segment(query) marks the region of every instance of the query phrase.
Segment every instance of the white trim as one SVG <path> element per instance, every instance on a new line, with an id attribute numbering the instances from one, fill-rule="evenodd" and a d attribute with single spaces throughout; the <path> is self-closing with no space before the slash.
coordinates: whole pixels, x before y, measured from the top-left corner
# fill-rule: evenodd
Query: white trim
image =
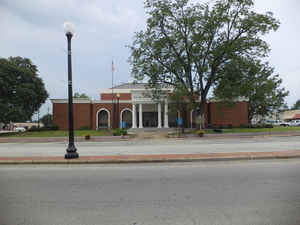
<path id="1" fill-rule="evenodd" d="M 169 124 L 168 113 L 168 103 L 167 98 L 164 103 L 164 128 L 169 128 Z"/>
<path id="2" fill-rule="evenodd" d="M 92 100 L 85 98 L 73 98 L 73 103 L 92 103 Z M 60 103 L 58 104 L 63 103 L 68 103 L 68 99 L 50 99 L 52 103 Z"/>
<path id="3" fill-rule="evenodd" d="M 162 128 L 162 124 L 161 111 L 162 113 L 161 106 L 161 102 L 159 102 L 158 104 L 157 102 L 158 111 L 157 109 L 158 113 L 157 111 L 158 115 L 158 124 L 157 128 Z"/>
<path id="4" fill-rule="evenodd" d="M 120 116 L 120 128 L 122 128 L 122 115 L 125 110 L 127 110 L 131 112 L 132 116 L 132 124 L 133 122 L 133 114 L 131 109 L 129 108 L 125 108 L 121 111 Z"/>
<path id="5" fill-rule="evenodd" d="M 139 107 L 139 128 L 143 128 L 143 112 L 142 105 L 140 102 Z"/>
<path id="6" fill-rule="evenodd" d="M 106 103 L 110 103 L 113 101 L 109 100 L 93 100 L 85 99 L 73 98 L 73 103 L 88 103 L 95 104 L 99 103 L 97 104 Z M 68 99 L 50 99 L 52 103 L 61 104 L 68 103 Z M 132 103 L 132 101 L 130 100 L 119 100 L 119 103 Z"/>
<path id="7" fill-rule="evenodd" d="M 136 108 L 136 104 L 132 104 L 132 128 L 137 128 L 136 114 L 137 112 Z"/>
<path id="8" fill-rule="evenodd" d="M 146 90 L 144 89 L 115 89 L 114 87 L 113 91 L 114 89 L 114 93 L 131 93 L 132 90 Z M 101 94 L 110 94 L 112 93 L 112 89 L 101 89 L 99 90 Z"/>
<path id="9" fill-rule="evenodd" d="M 114 89 L 114 93 L 131 93 L 135 91 L 147 91 L 152 89 L 139 88 L 125 89 L 118 89 L 114 88 L 113 91 Z M 106 94 L 110 94 L 112 93 L 112 89 L 100 89 L 99 92 L 102 93 Z M 161 90 L 169 91 L 173 91 L 173 88 L 164 88 L 162 89 Z"/>
<path id="10" fill-rule="evenodd" d="M 232 100 L 229 101 L 238 102 L 242 102 L 247 101 L 248 103 L 249 99 L 250 98 L 242 97 L 239 97 L 235 98 Z M 212 99 L 208 99 L 207 102 L 207 103 L 214 102 L 223 102 L 227 99 L 222 99 L 210 98 Z"/>
<path id="11" fill-rule="evenodd" d="M 97 111 L 96 116 L 96 128 L 98 131 L 98 115 L 100 111 L 106 111 L 108 114 L 108 128 L 110 128 L 110 111 L 105 108 L 101 108 Z"/>
<path id="12" fill-rule="evenodd" d="M 97 103 L 95 104 L 99 103 L 97 104 L 106 103 L 112 103 L 112 100 L 93 100 L 92 104 L 93 103 Z M 132 103 L 132 101 L 130 100 L 119 100 L 119 103 Z"/>
<path id="13" fill-rule="evenodd" d="M 194 109 L 193 108 L 190 112 L 190 118 L 191 128 L 193 128 L 192 125 L 193 127 L 192 123 L 193 125 L 193 120 L 192 116 L 193 116 Z"/>

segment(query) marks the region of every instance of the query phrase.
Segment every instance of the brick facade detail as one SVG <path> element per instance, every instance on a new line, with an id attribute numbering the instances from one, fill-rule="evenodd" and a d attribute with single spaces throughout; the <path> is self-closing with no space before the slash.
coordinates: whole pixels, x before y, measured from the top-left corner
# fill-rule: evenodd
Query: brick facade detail
<path id="1" fill-rule="evenodd" d="M 74 115 L 74 129 L 79 129 L 83 127 L 87 127 L 91 129 L 97 129 L 97 115 L 101 109 L 105 109 L 109 112 L 110 116 L 110 125 L 114 125 L 114 127 L 120 127 L 120 114 L 122 110 L 126 109 L 132 110 L 132 103 L 120 103 L 118 108 L 117 104 L 115 104 L 115 110 L 118 111 L 117 117 L 113 117 L 112 114 L 113 107 L 112 103 L 73 103 Z M 242 124 L 248 124 L 248 104 L 245 100 L 244 102 L 238 102 L 234 104 L 229 106 L 218 102 L 211 102 L 207 104 L 206 109 L 206 125 L 227 126 L 239 127 Z M 68 103 L 53 103 L 53 123 L 59 126 L 60 129 L 64 130 L 68 130 Z M 191 127 L 191 112 L 187 111 L 185 114 L 184 123 L 186 127 Z M 131 94 L 122 94 L 120 100 L 127 100 L 131 99 Z M 102 100 L 106 97 L 111 99 L 111 94 L 106 94 L 109 96 L 102 95 Z"/>
<path id="2" fill-rule="evenodd" d="M 220 103 L 209 103 L 208 106 L 207 122 L 212 125 L 223 126 L 227 126 L 238 127 L 242 124 L 248 124 L 248 102 L 241 102 L 233 103 L 233 105 L 226 105 L 223 103 L 218 102 Z"/>
<path id="3" fill-rule="evenodd" d="M 73 103 L 74 121 L 74 129 L 78 129 L 84 127 L 86 127 L 91 128 L 92 124 L 92 104 L 86 103 Z M 53 103 L 53 122 L 54 124 L 59 126 L 59 129 L 66 130 L 68 129 L 68 103 Z"/>
<path id="4" fill-rule="evenodd" d="M 114 94 L 110 93 L 103 93 L 100 95 L 100 99 L 103 101 L 110 101 L 112 100 L 112 96 L 114 96 L 115 101 L 117 99 L 117 95 L 115 92 Z M 123 100 L 131 100 L 131 93 L 120 93 L 120 98 L 118 99 Z"/>

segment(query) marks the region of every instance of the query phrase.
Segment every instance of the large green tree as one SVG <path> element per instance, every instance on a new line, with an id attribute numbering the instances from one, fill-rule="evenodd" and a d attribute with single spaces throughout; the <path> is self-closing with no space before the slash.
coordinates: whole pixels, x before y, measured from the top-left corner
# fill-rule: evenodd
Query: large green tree
<path id="1" fill-rule="evenodd" d="M 232 61 L 225 66 L 218 81 L 216 83 L 216 87 L 214 90 L 214 95 L 218 98 L 227 100 L 231 105 L 236 97 L 243 96 L 248 98 L 248 120 L 250 124 L 253 117 L 257 115 L 263 116 L 267 116 L 275 113 L 285 106 L 285 97 L 290 93 L 281 87 L 282 81 L 278 74 L 274 74 L 274 68 L 270 67 L 268 63 L 264 63 L 259 60 L 254 60 L 246 58 L 241 58 Z"/>
<path id="2" fill-rule="evenodd" d="M 300 100 L 297 100 L 295 104 L 291 107 L 292 110 L 296 110 L 300 109 Z"/>
<path id="3" fill-rule="evenodd" d="M 148 15 L 146 31 L 136 32 L 133 43 L 130 47 L 132 52 L 129 60 L 132 66 L 132 73 L 137 80 L 148 79 L 149 86 L 153 88 L 160 88 L 162 83 L 173 86 L 179 85 L 185 88 L 187 94 L 191 102 L 195 102 L 195 96 L 199 96 L 200 102 L 197 106 L 200 115 L 203 116 L 208 95 L 211 90 L 219 79 L 225 66 L 237 58 L 243 57 L 254 58 L 267 56 L 270 49 L 268 45 L 261 37 L 270 31 L 275 30 L 279 27 L 279 21 L 274 18 L 271 12 L 263 14 L 256 13 L 252 10 L 254 3 L 252 0 L 217 0 L 213 5 L 209 3 L 197 3 L 193 4 L 186 0 L 145 0 L 145 7 Z"/>
<path id="4" fill-rule="evenodd" d="M 30 120 L 32 116 L 41 106 L 45 102 L 48 97 L 48 94 L 45 88 L 44 84 L 42 80 L 38 75 L 38 70 L 36 66 L 32 63 L 30 59 L 26 58 L 18 57 L 9 57 L 8 59 L 4 58 L 0 58 L 0 122 L 5 123 L 9 123 L 10 121 L 19 122 Z"/>

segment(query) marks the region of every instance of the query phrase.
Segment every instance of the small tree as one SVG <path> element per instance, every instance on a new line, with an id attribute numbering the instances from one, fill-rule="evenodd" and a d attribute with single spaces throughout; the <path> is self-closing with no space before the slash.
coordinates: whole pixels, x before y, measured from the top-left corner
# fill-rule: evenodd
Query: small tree
<path id="1" fill-rule="evenodd" d="M 186 90 L 179 85 L 177 85 L 175 89 L 173 91 L 169 96 L 169 101 L 171 102 L 170 107 L 171 111 L 176 112 L 178 112 L 179 110 L 182 120 L 183 120 L 183 124 L 181 126 L 182 129 L 182 133 L 184 133 L 184 125 L 186 122 L 185 120 L 186 116 L 186 112 L 190 110 L 189 109 L 193 108 L 191 104 L 188 100 Z"/>
<path id="2" fill-rule="evenodd" d="M 45 127 L 49 127 L 49 126 L 53 125 L 53 118 L 52 114 L 47 114 L 43 116 L 40 120 L 44 125 Z"/>

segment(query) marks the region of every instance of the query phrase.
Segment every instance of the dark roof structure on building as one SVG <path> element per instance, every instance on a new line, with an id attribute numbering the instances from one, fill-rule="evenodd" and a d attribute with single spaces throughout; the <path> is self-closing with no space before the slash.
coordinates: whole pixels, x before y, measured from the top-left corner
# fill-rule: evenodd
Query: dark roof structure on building
<path id="1" fill-rule="evenodd" d="M 291 118 L 294 119 L 300 119 L 300 114 L 296 114 Z"/>
<path id="2" fill-rule="evenodd" d="M 115 89 L 145 89 L 147 85 L 147 83 L 123 83 L 125 84 L 121 84 L 113 87 Z"/>
<path id="3" fill-rule="evenodd" d="M 134 82 L 130 83 L 124 83 L 113 87 L 113 89 L 147 89 L 148 87 L 148 83 L 141 83 Z M 172 88 L 172 86 L 168 85 L 164 85 L 166 84 L 162 85 L 162 87 L 167 88 Z M 111 87 L 110 89 L 112 89 Z"/>

